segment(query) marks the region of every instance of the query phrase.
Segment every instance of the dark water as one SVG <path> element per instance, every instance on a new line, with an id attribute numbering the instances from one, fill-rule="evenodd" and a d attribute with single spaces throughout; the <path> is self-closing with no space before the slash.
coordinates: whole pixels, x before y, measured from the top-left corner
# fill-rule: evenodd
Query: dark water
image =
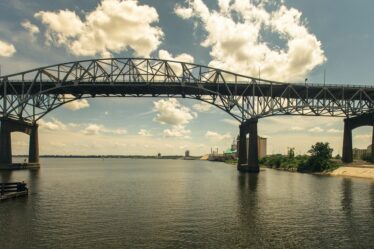
<path id="1" fill-rule="evenodd" d="M 111 159 L 106 160 L 92 159 L 44 159 L 40 171 L 20 171 L 9 173 L 1 173 L 0 181 L 27 181 L 33 194 L 27 197 L 0 203 L 0 248 L 374 248 L 374 181 L 333 177 L 322 177 L 304 174 L 265 170 L 258 175 L 239 174 L 234 168 L 225 164 L 193 161 Z"/>

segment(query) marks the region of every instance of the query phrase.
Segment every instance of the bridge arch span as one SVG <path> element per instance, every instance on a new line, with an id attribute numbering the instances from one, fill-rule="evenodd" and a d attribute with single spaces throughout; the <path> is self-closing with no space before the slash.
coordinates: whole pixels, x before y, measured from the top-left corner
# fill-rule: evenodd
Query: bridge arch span
<path id="1" fill-rule="evenodd" d="M 0 116 L 34 122 L 46 113 L 60 106 L 67 101 L 73 101 L 65 96 L 72 96 L 76 99 L 88 97 L 102 96 L 165 97 L 181 97 L 199 99 L 217 106 L 241 122 L 253 118 L 260 118 L 275 115 L 337 116 L 342 117 L 354 116 L 373 111 L 374 107 L 374 88 L 368 87 L 335 85 L 301 84 L 284 83 L 256 78 L 196 64 L 175 61 L 135 58 L 111 58 L 105 59 L 84 60 L 53 65 L 23 72 L 0 77 Z"/>
<path id="2" fill-rule="evenodd" d="M 36 125 L 36 121 L 51 111 L 65 104 L 78 99 L 100 97 L 171 97 L 195 99 L 209 103 L 223 110 L 241 122 L 240 134 L 245 135 L 250 133 L 253 139 L 257 136 L 257 120 L 264 117 L 280 115 L 326 116 L 352 118 L 364 115 L 373 116 L 374 108 L 374 90 L 373 86 L 304 84 L 281 82 L 266 80 L 234 73 L 219 69 L 190 63 L 155 59 L 131 58 L 109 58 L 105 59 L 84 60 L 58 64 L 0 77 L 0 118 L 4 119 L 10 119 Z M 347 134 L 346 144 L 352 143 L 352 137 Z M 250 144 L 255 147 L 256 143 L 254 139 Z M 253 160 L 253 164 L 257 164 L 257 160 Z"/>

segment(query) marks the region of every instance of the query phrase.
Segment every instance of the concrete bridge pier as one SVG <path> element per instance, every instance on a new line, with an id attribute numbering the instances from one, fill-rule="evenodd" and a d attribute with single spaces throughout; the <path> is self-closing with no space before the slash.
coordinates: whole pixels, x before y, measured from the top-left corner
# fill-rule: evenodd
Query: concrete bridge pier
<path id="1" fill-rule="evenodd" d="M 258 134 L 257 129 L 258 119 L 249 119 L 241 124 L 239 127 L 240 131 L 239 139 L 238 158 L 238 162 L 237 169 L 241 172 L 255 173 L 259 173 L 258 150 Z M 246 137 L 249 133 L 249 141 L 247 147 L 247 141 Z"/>
<path id="2" fill-rule="evenodd" d="M 28 123 L 23 121 L 6 118 L 1 118 L 0 121 L 0 169 L 15 169 L 24 168 L 39 167 L 39 154 L 38 131 L 38 125 L 35 123 Z M 29 151 L 28 164 L 12 164 L 12 148 L 11 133 L 14 132 L 21 132 L 30 135 L 29 146 Z"/>
<path id="3" fill-rule="evenodd" d="M 39 164 L 39 149 L 38 130 L 38 125 L 36 123 L 30 128 L 30 132 L 29 151 L 29 163 Z"/>
<path id="4" fill-rule="evenodd" d="M 11 138 L 11 134 L 9 124 L 6 120 L 1 120 L 0 125 L 0 165 L 4 165 L 11 164 L 12 162 L 12 155 Z"/>
<path id="5" fill-rule="evenodd" d="M 343 142 L 342 161 L 345 163 L 349 163 L 353 162 L 353 157 L 352 138 L 352 132 L 351 123 L 349 119 L 345 119 L 344 122 L 344 127 Z"/>
<path id="6" fill-rule="evenodd" d="M 352 130 L 359 127 L 364 126 L 373 126 L 372 141 L 372 145 L 374 144 L 374 114 L 372 113 L 367 113 L 369 114 L 364 114 L 356 117 L 344 119 L 344 129 L 343 146 L 343 150 L 342 161 L 345 163 L 349 163 L 353 162 L 353 156 L 352 135 Z M 374 164 L 374 146 L 371 147 L 371 162 L 373 162 Z"/>

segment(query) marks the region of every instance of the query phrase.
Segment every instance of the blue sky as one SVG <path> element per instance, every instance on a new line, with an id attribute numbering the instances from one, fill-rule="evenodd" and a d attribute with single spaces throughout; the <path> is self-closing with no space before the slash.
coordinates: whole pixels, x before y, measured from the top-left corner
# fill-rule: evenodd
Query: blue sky
<path id="1" fill-rule="evenodd" d="M 373 84 L 374 46 L 373 14 L 374 2 L 360 0 L 356 1 L 297 0 L 273 1 L 239 1 L 212 0 L 198 1 L 138 1 L 128 10 L 134 13 L 137 30 L 132 36 L 149 41 L 147 46 L 139 47 L 137 41 L 129 41 L 128 34 L 133 31 L 128 23 L 121 24 L 125 33 L 116 30 L 104 33 L 110 43 L 90 42 L 93 52 L 75 45 L 81 45 L 87 34 L 97 34 L 94 22 L 90 23 L 87 17 L 93 13 L 106 13 L 100 6 L 124 6 L 120 0 L 84 1 L 10 0 L 0 2 L 0 61 L 3 75 L 33 68 L 69 61 L 107 56 L 120 57 L 142 56 L 155 58 L 166 55 L 183 60 L 192 60 L 198 64 L 217 66 L 251 76 L 261 68 L 261 74 L 270 79 L 296 82 L 308 78 L 310 82 L 322 82 L 325 69 L 327 84 Z M 198 102 L 190 100 L 167 100 L 138 98 L 91 99 L 86 102 L 53 111 L 42 120 L 40 132 L 42 154 L 155 154 L 159 152 L 166 154 L 182 154 L 187 148 L 194 154 L 208 153 L 211 147 L 226 148 L 239 131 L 237 125 L 230 116 L 214 107 L 196 106 Z M 337 153 L 341 153 L 342 130 L 342 120 L 334 118 L 273 117 L 260 120 L 259 127 L 260 134 L 269 137 L 268 148 L 270 153 L 285 152 L 288 147 L 295 147 L 297 152 L 304 153 L 316 141 L 330 142 Z M 354 130 L 354 146 L 364 148 L 371 142 L 371 127 Z M 27 136 L 15 133 L 13 147 L 16 153 L 27 153 Z M 293 68 L 287 64 L 291 59 L 301 59 L 301 67 Z M 269 26 L 258 31 L 255 22 L 270 22 Z M 304 47 L 296 46 L 290 53 L 292 41 L 308 44 Z M 76 18 L 63 19 L 61 10 L 69 14 L 75 14 Z M 259 55 L 254 55 L 259 51 L 267 56 L 259 62 Z M 229 46 L 227 42 L 239 42 L 240 46 Z M 222 25 L 227 25 L 227 32 L 219 31 Z M 132 16 L 123 10 L 117 15 Z M 259 31 L 258 40 L 250 37 Z M 245 19 L 244 14 L 251 15 L 252 19 Z M 299 20 L 291 19 L 297 15 L 301 15 Z M 209 10 L 208 14 L 203 11 L 205 7 Z M 310 57 L 301 56 L 310 53 Z M 253 16 L 259 17 L 254 22 Z M 230 8 L 225 10 L 227 3 Z M 81 23 L 83 28 L 77 28 Z M 249 6 L 251 10 L 244 10 Z"/>

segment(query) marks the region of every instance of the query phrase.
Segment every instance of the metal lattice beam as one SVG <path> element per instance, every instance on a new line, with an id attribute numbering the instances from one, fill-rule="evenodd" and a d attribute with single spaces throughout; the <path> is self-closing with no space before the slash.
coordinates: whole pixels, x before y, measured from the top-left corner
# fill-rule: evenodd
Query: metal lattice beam
<path id="1" fill-rule="evenodd" d="M 228 113 L 239 121 L 275 115 L 337 116 L 342 117 L 350 117 L 373 112 L 374 88 L 369 87 L 333 85 L 297 84 L 284 83 L 264 80 L 233 73 L 222 70 L 189 63 L 152 59 L 126 58 L 112 58 L 110 59 L 87 60 L 60 64 L 0 77 L 0 116 L 35 122 L 49 112 L 66 103 L 82 98 L 105 97 L 169 97 L 197 99 L 214 105 Z"/>

